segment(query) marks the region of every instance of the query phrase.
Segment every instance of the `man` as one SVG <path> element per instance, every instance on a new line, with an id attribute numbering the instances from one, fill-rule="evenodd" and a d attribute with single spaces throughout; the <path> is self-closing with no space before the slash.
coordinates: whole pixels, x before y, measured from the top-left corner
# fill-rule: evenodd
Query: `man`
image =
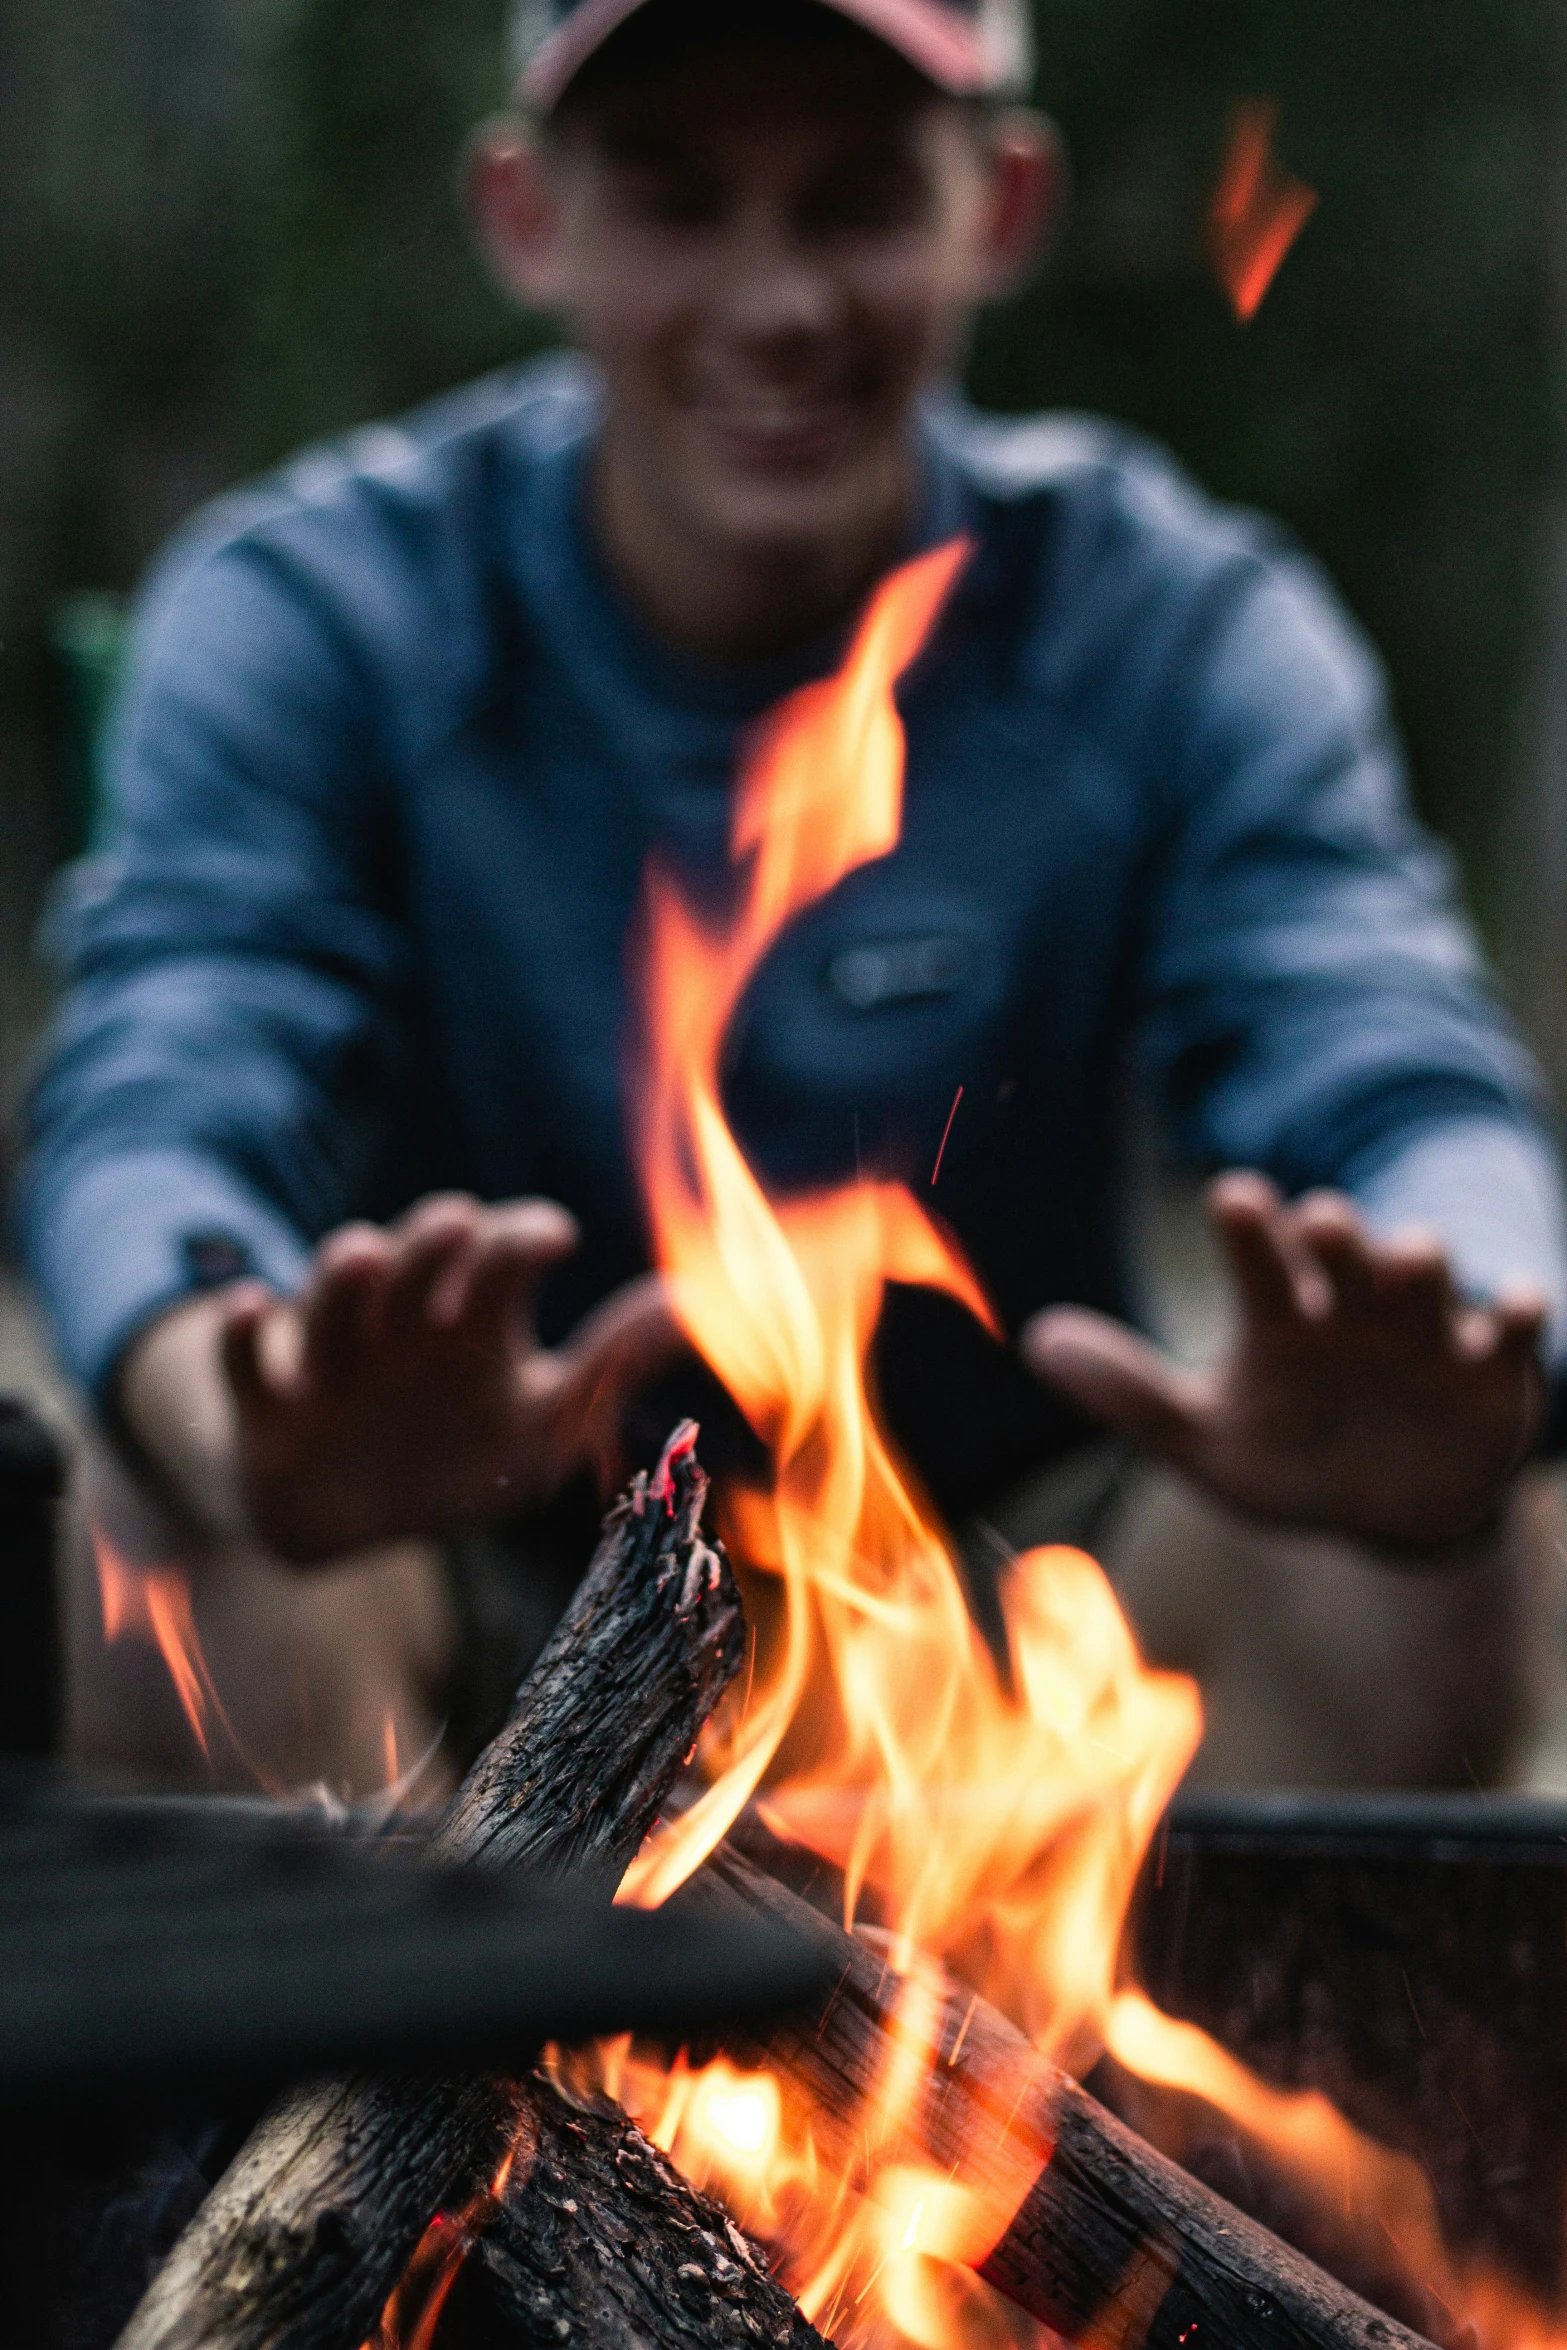
<path id="1" fill-rule="evenodd" d="M 66 1352 L 164 1516 L 192 1568 L 217 1682 L 235 1704 L 291 1673 L 329 1722 L 433 1707 L 447 1649 L 434 1553 L 366 1554 L 549 1512 L 671 1353 L 624 1140 L 625 945 L 650 850 L 721 889 L 729 786 L 746 727 L 785 690 L 829 668 L 868 589 L 901 556 L 966 529 L 978 550 L 902 700 L 910 746 L 905 840 L 794 926 L 758 979 L 733 1042 L 729 1111 L 752 1158 L 782 1189 L 840 1180 L 857 1164 L 927 1185 L 957 1086 L 965 1088 L 936 1195 L 1018 1344 L 1003 1350 L 941 1302 L 896 1293 L 883 1330 L 880 1379 L 893 1427 L 950 1515 L 1009 1537 L 1043 1532 L 1095 1422 L 1176 1475 L 1117 1476 L 1097 1530 L 1151 1647 L 1205 1674 L 1214 1772 L 1414 1780 L 1498 1768 L 1519 1717 L 1537 1539 L 1516 1481 L 1548 1410 L 1543 1330 L 1567 1299 L 1560 1193 L 1536 1077 L 1493 1004 L 1439 855 L 1411 824 L 1377 670 L 1308 564 L 1251 521 L 1215 511 L 1145 446 L 1089 423 L 985 423 L 948 393 L 975 306 L 1016 282 L 1049 219 L 1058 176 L 1045 127 L 1013 105 L 1028 68 L 1017 0 L 553 0 L 525 11 L 520 116 L 475 143 L 473 205 L 502 283 L 559 316 L 585 358 L 483 386 L 222 505 L 189 532 L 148 597 L 118 751 L 121 838 L 70 916 L 74 989 L 37 1091 L 22 1220 Z M 1213 1196 L 1240 1308 L 1234 1348 L 1210 1374 L 1180 1373 L 1123 1325 L 1121 1096 L 1135 1063 L 1188 1155 L 1231 1170 Z M 285 1573 L 354 1556 L 357 1584 Z M 105 1694 L 99 1745 L 135 1745 Z M 255 1668 L 283 1624 L 289 1664 Z"/>

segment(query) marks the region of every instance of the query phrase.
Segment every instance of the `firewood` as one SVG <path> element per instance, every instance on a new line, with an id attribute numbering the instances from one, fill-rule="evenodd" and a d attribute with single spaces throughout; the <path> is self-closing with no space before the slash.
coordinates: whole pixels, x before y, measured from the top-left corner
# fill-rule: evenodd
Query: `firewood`
<path id="1" fill-rule="evenodd" d="M 460 1788 L 435 1839 L 436 1857 L 599 1875 L 611 1889 L 653 1825 L 662 1802 L 745 1651 L 743 1612 L 727 1562 L 699 1531 L 706 1486 L 688 1426 L 673 1438 L 658 1471 L 613 1510 L 586 1580 L 519 1695 L 513 1718 Z M 433 2215 L 481 2195 L 527 2120 L 527 2092 L 498 2079 L 426 2077 L 337 2079 L 304 2087 L 274 2104 L 174 2250 L 121 2339 L 120 2350 L 355 2350 L 371 2334 Z"/>
<path id="2" fill-rule="evenodd" d="M 1381 2314 L 1149 2147 L 1064 2073 L 1046 2063 L 1019 2032 L 985 2002 L 952 1985 L 943 1999 L 938 2056 L 917 2124 L 935 2168 L 1000 2192 L 1037 2167 L 1034 2183 L 980 2274 L 1015 2305 L 1068 2341 L 1135 2342 L 1145 2350 L 1375 2350 L 1430 2350 L 1421 2337 Z M 897 2033 L 898 1982 L 875 1947 L 844 1931 L 730 1845 L 716 1853 L 703 1875 L 763 1916 L 790 1924 L 832 1959 L 837 1986 L 823 2012 L 766 2035 L 724 2033 L 723 2050 L 743 2066 L 771 2071 L 807 2105 L 824 2159 L 852 2170 L 860 2160 L 857 2115 Z"/>
<path id="3" fill-rule="evenodd" d="M 533 2137 L 450 2302 L 439 2338 L 445 2350 L 556 2350 L 561 2343 L 588 2343 L 601 2350 L 702 2350 L 729 2343 L 751 2350 L 826 2350 L 822 2342 L 754 2248 L 717 2206 L 696 2192 L 614 2106 L 569 2104 L 549 2082 L 536 2082 L 529 2111 Z"/>

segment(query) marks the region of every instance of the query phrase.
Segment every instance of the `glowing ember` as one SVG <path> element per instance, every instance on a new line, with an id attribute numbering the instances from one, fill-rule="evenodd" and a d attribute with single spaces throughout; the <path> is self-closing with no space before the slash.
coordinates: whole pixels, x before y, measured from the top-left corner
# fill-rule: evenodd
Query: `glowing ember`
<path id="1" fill-rule="evenodd" d="M 1273 100 L 1254 100 L 1241 103 L 1233 113 L 1229 145 L 1209 214 L 1209 242 L 1214 265 L 1239 319 L 1247 323 L 1255 316 L 1291 248 L 1319 203 L 1316 192 L 1277 164 L 1273 145 L 1279 109 Z"/>
<path id="2" fill-rule="evenodd" d="M 124 1638 L 139 1638 L 156 1647 L 165 1662 L 181 1706 L 204 1759 L 211 1760 L 211 1733 L 216 1725 L 237 1753 L 239 1745 L 207 1664 L 195 1627 L 188 1580 L 177 1568 L 133 1566 L 125 1560 L 99 1528 L 91 1529 L 105 1641 L 111 1645 Z"/>
<path id="3" fill-rule="evenodd" d="M 388 2301 L 374 2333 L 361 2350 L 433 2350 L 448 2298 L 465 2263 L 503 2201 L 520 2148 L 520 2139 L 508 2151 L 490 2185 L 457 2214 L 438 2214 L 426 2231 L 403 2277 Z"/>
<path id="4" fill-rule="evenodd" d="M 722 2066 L 715 2066 L 703 2074 L 693 2106 L 692 2127 L 712 2144 L 721 2148 L 731 2160 L 765 2166 L 776 2153 L 781 2131 L 781 2098 L 777 2081 L 765 2074 L 726 2078 Z"/>

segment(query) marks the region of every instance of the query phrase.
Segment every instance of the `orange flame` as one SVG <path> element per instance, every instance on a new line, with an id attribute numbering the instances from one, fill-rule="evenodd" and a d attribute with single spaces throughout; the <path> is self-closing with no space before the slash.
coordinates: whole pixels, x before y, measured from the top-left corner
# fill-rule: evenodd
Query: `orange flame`
<path id="1" fill-rule="evenodd" d="M 650 873 L 646 972 L 649 1046 L 638 1153 L 657 1251 L 682 1326 L 737 1400 L 771 1455 L 771 1483 L 728 1497 L 736 1554 L 772 1583 L 782 1624 L 752 1688 L 703 1740 L 706 1793 L 652 1838 L 622 1886 L 621 1900 L 657 1905 L 699 1864 L 766 1780 L 762 1814 L 777 1831 L 841 1866 L 850 1921 L 868 1888 L 890 1930 L 898 2029 L 857 2121 L 860 2156 L 849 2172 L 825 2159 L 810 2115 L 791 2112 L 778 2082 L 601 2055 L 606 2081 L 695 2178 L 715 2180 L 742 2217 L 785 2248 L 788 2279 L 811 2317 L 847 2338 L 1016 2340 L 1019 2323 L 970 2272 L 998 2242 L 1033 2182 L 1037 2152 L 979 2190 L 917 2159 L 924 2092 L 936 2059 L 944 1961 L 1022 2018 L 1040 2046 L 1063 2058 L 1096 2051 L 1125 1910 L 1146 1845 L 1201 1733 L 1191 1684 L 1144 1670 L 1104 1576 L 1079 1552 L 1041 1551 L 1015 1564 L 1001 1592 L 1011 1645 L 1009 1677 L 974 1628 L 947 1539 L 895 1456 L 868 1398 L 867 1360 L 888 1280 L 940 1288 L 1003 1336 L 971 1268 L 908 1188 L 866 1180 L 823 1195 L 771 1200 L 742 1156 L 722 1111 L 719 1070 L 725 1032 L 752 975 L 787 923 L 860 866 L 895 849 L 901 833 L 905 743 L 894 688 L 925 643 L 968 555 L 957 542 L 898 571 L 873 598 L 841 672 L 788 698 L 761 731 L 738 787 L 730 846 L 742 879 L 732 920 L 706 923 L 663 870 Z"/>
<path id="2" fill-rule="evenodd" d="M 1357 2128 L 1318 2091 L 1280 2091 L 1259 2080 L 1197 2027 L 1164 2016 L 1141 1994 L 1128 1988 L 1115 1997 L 1106 2019 L 1105 2043 L 1119 2061 L 1145 2081 L 1199 2098 L 1229 2118 L 1307 2199 L 1326 2241 L 1361 2274 L 1380 2269 L 1397 2277 L 1407 2297 L 1422 2300 L 1421 2329 L 1437 2342 L 1471 2344 L 1482 2350 L 1563 2350 L 1567 2329 L 1527 2294 L 1490 2269 L 1456 2259 L 1444 2242 L 1430 2176 L 1415 2157 L 1386 2148 Z"/>
<path id="3" fill-rule="evenodd" d="M 1080 1552 L 1040 1550 L 1014 1562 L 1001 1587 L 1010 1669 L 1001 1670 L 974 1629 L 946 1537 L 895 1458 L 867 1393 L 867 1358 L 888 1280 L 941 1288 L 1001 1335 L 971 1269 L 908 1189 L 880 1181 L 787 1200 L 768 1197 L 727 1126 L 718 1075 L 725 1033 L 752 975 L 789 920 L 900 839 L 904 744 L 893 691 L 931 632 L 967 556 L 957 543 L 899 570 L 875 595 L 839 674 L 786 699 L 759 734 L 739 783 L 731 834 L 739 901 L 727 922 L 704 921 L 663 869 L 648 876 L 646 1088 L 639 1106 L 638 1155 L 658 1259 L 682 1325 L 769 1448 L 771 1481 L 726 1497 L 731 1547 L 774 1604 L 756 1677 L 701 1741 L 698 1800 L 655 1833 L 622 1884 L 622 1901 L 658 1905 L 701 1863 L 753 1796 L 772 1829 L 842 1868 L 848 1924 L 868 1891 L 886 1928 L 897 2024 L 844 2147 L 842 2118 L 797 2111 L 778 2077 L 655 2059 L 621 2041 L 557 2063 L 564 2085 L 609 2088 L 699 2185 L 709 2184 L 769 2244 L 808 2315 L 841 2344 L 911 2342 L 941 2350 L 1043 2339 L 974 2275 L 1021 2208 L 1041 2156 L 1022 2147 L 949 2168 L 921 2158 L 926 2091 L 940 2054 L 941 1991 L 951 1969 L 1013 2017 L 1050 2059 L 1081 2068 L 1105 2048 L 1145 2079 L 1210 2101 L 1344 2221 L 1341 2243 L 1392 2247 L 1404 2277 L 1425 2289 L 1432 2330 L 1451 2342 L 1472 2326 L 1482 2350 L 1564 2350 L 1565 2337 L 1501 2279 L 1462 2273 L 1445 2249 L 1421 2166 L 1368 2140 L 1321 2098 L 1272 2091 L 1195 2028 L 1167 2019 L 1115 1976 L 1128 1905 L 1148 1844 L 1202 1733 L 1195 1686 L 1145 1668 L 1104 1575 Z M 1237 304 L 1255 306 L 1314 199 L 1269 177 L 1270 110 L 1242 122 L 1220 209 L 1237 263 Z M 1135 2350 L 1151 2327 L 1174 2270 L 1169 2248 L 1145 2244 L 1092 2336 L 1097 2350 Z"/>
<path id="4" fill-rule="evenodd" d="M 1276 163 L 1273 146 L 1279 108 L 1273 100 L 1248 100 L 1234 108 L 1229 145 L 1209 214 L 1209 243 L 1214 265 L 1240 321 L 1249 322 L 1258 312 L 1282 264 L 1320 201 L 1315 191 Z"/>
<path id="5" fill-rule="evenodd" d="M 197 1632 L 188 1574 L 178 1566 L 131 1564 L 99 1525 L 89 1527 L 98 1582 L 103 1637 L 109 1647 L 125 1639 L 141 1640 L 157 1650 L 167 1670 L 177 1698 L 204 1762 L 214 1764 L 214 1739 L 221 1739 L 225 1768 L 230 1761 L 264 1793 L 281 1803 L 317 1803 L 328 1811 L 341 1810 L 342 1796 L 319 1782 L 310 1787 L 286 1785 L 265 1768 L 244 1745 L 221 1696 Z M 382 1715 L 380 1734 L 382 1780 L 375 1798 L 364 1806 L 369 1817 L 388 1821 L 407 1805 L 437 1758 L 445 1732 L 442 1726 L 426 1750 L 404 1764 L 402 1731 L 395 1711 Z"/>
<path id="6" fill-rule="evenodd" d="M 204 1759 L 211 1761 L 211 1730 L 216 1723 L 237 1753 L 238 1741 L 213 1680 L 196 1631 L 188 1579 L 176 1568 L 131 1566 L 98 1527 L 92 1527 L 91 1536 L 99 1587 L 104 1638 L 111 1645 L 126 1637 L 143 1639 L 158 1649 L 170 1675 L 178 1700 Z"/>
<path id="7" fill-rule="evenodd" d="M 719 2195 L 744 2227 L 779 2250 L 784 2275 L 808 2317 L 843 2350 L 891 2339 L 941 2347 L 962 2341 L 1043 2345 L 1050 2339 L 974 2274 L 998 2242 L 1032 2185 L 1039 2158 L 1007 2143 L 991 2155 L 984 2194 L 942 2169 L 909 2158 L 913 2119 L 938 2052 L 943 1983 L 937 1971 L 922 1963 L 901 1985 L 885 2062 L 853 2118 L 854 2156 L 848 2161 L 770 2072 L 740 2073 L 724 2059 L 693 2069 L 682 2054 L 669 2066 L 636 2051 L 628 2037 L 569 2058 L 553 2051 L 550 2064 L 565 2095 L 605 2091 L 622 2104 L 698 2189 Z"/>
<path id="8" fill-rule="evenodd" d="M 437 2214 L 427 2228 L 401 2280 L 388 2299 L 374 2333 L 362 2344 L 362 2350 L 433 2350 L 446 2304 L 464 2265 L 504 2200 L 521 2144 L 520 2134 L 504 2157 L 492 2182 L 458 2212 Z"/>
<path id="9" fill-rule="evenodd" d="M 770 1824 L 844 1867 L 849 1915 L 869 1884 L 896 1936 L 894 1965 L 905 1973 L 915 1952 L 962 1963 L 1046 2044 L 1066 2049 L 1108 1998 L 1116 1932 L 1145 1846 L 1200 1734 L 1196 1693 L 1187 1681 L 1145 1673 L 1109 1588 L 1091 1560 L 1064 1549 L 1017 1562 L 1003 1587 L 1015 1685 L 1009 1689 L 973 1624 L 947 1540 L 894 1458 L 867 1396 L 866 1361 L 887 1280 L 941 1287 L 1001 1336 L 975 1275 L 906 1188 L 873 1182 L 774 1205 L 744 1160 L 723 1116 L 717 1072 L 726 1025 L 755 969 L 786 923 L 858 866 L 895 848 L 901 831 L 904 742 L 893 689 L 926 640 L 968 554 L 960 541 L 905 567 L 874 598 L 841 673 L 789 698 L 764 730 L 740 783 L 731 842 L 745 882 L 733 921 L 708 930 L 662 873 L 651 875 L 648 968 L 651 1068 L 641 1127 L 641 1164 L 657 1248 L 681 1322 L 771 1450 L 775 1480 L 730 1502 L 739 1555 L 781 1584 L 785 1630 L 769 1674 L 704 1744 L 713 1784 L 694 1808 L 651 1840 L 621 1888 L 625 1901 L 662 1901 L 719 1840 L 790 1741 L 785 1768 L 764 1803 Z"/>

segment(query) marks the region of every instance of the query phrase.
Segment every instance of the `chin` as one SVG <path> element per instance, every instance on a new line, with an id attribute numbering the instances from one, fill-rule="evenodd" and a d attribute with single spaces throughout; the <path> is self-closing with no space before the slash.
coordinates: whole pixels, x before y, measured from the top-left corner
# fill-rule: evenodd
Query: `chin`
<path id="1" fill-rule="evenodd" d="M 813 480 L 729 479 L 716 485 L 708 474 L 692 507 L 704 517 L 705 535 L 731 557 L 758 561 L 803 560 L 842 550 L 846 542 L 877 528 L 885 502 L 884 475 L 857 469 L 847 477 L 841 468 Z"/>

